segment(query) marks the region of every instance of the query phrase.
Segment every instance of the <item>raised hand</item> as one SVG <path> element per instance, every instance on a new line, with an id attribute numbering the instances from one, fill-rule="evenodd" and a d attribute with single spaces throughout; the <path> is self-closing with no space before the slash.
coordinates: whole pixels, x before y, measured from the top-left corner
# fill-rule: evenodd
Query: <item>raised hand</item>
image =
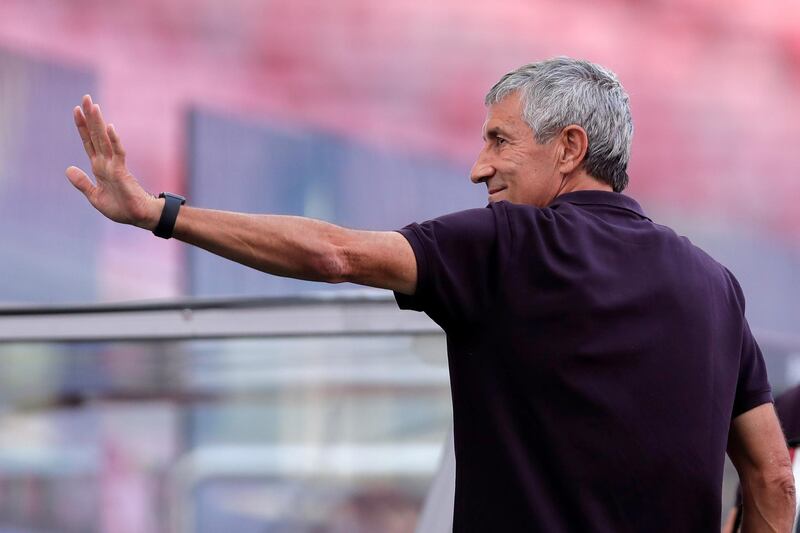
<path id="1" fill-rule="evenodd" d="M 99 105 L 93 103 L 90 95 L 85 95 L 81 104 L 73 110 L 74 120 L 91 164 L 91 170 L 97 180 L 94 184 L 84 171 L 72 165 L 66 171 L 66 176 L 73 185 L 84 194 L 92 206 L 113 221 L 135 225 L 152 230 L 156 226 L 164 203 L 145 191 L 126 167 L 125 152 L 113 125 L 105 123 Z"/>

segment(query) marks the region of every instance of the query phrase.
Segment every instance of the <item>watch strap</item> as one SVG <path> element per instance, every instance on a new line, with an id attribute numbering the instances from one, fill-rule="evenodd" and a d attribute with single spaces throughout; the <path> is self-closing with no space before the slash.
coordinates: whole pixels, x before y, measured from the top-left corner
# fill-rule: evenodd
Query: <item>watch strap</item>
<path id="1" fill-rule="evenodd" d="M 163 192 L 157 197 L 166 199 L 157 227 L 153 230 L 153 234 L 164 239 L 168 239 L 172 237 L 173 231 L 180 208 L 186 201 L 184 197 L 173 193 Z"/>

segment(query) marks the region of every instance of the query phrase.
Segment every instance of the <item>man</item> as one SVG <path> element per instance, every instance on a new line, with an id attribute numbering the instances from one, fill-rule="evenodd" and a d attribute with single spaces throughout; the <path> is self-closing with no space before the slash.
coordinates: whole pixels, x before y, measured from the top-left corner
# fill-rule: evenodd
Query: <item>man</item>
<path id="1" fill-rule="evenodd" d="M 235 261 L 272 274 L 333 283 L 347 281 L 394 290 L 400 307 L 426 311 L 447 333 L 454 414 L 456 477 L 454 531 L 671 531 L 710 531 L 719 529 L 721 479 L 726 446 L 745 483 L 745 527 L 752 531 L 785 531 L 791 525 L 794 491 L 788 457 L 773 409 L 763 359 L 744 318 L 744 297 L 733 275 L 683 238 L 649 220 L 635 201 L 619 193 L 626 187 L 632 125 L 627 96 L 613 73 L 590 63 L 561 58 L 521 67 L 503 77 L 487 96 L 482 148 L 470 178 L 488 187 L 489 205 L 390 232 L 353 231 L 307 218 L 229 213 L 182 206 L 180 197 L 155 198 L 145 192 L 127 170 L 120 138 L 88 96 L 74 116 L 98 183 L 73 166 L 66 171 L 69 179 L 106 217 L 179 239 Z"/>

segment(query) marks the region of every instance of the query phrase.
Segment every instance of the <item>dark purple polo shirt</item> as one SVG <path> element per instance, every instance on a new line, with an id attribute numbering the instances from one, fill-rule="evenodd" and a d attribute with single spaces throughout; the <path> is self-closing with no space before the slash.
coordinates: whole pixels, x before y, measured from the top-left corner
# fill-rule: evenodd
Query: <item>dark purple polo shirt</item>
<path id="1" fill-rule="evenodd" d="M 545 209 L 505 202 L 452 214 L 400 230 L 415 251 L 419 281 L 415 296 L 396 295 L 400 307 L 427 312 L 447 333 L 454 417 L 456 476 L 454 532 L 538 531 L 549 532 L 678 532 L 719 531 L 724 456 L 731 418 L 772 399 L 761 353 L 745 321 L 743 292 L 732 274 L 685 238 L 647 218 L 633 199 L 613 192 L 583 191 L 562 195 Z"/>

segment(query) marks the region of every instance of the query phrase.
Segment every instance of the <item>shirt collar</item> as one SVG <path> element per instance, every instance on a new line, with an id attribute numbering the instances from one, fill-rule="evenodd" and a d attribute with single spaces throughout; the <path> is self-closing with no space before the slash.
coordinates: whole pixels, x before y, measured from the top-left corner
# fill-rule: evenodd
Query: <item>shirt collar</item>
<path id="1" fill-rule="evenodd" d="M 566 203 L 577 205 L 601 205 L 619 208 L 629 211 L 643 218 L 650 219 L 645 214 L 640 205 L 633 199 L 623 194 L 609 191 L 591 190 L 577 191 L 563 194 L 557 197 L 548 207 L 555 207 L 561 204 Z"/>

